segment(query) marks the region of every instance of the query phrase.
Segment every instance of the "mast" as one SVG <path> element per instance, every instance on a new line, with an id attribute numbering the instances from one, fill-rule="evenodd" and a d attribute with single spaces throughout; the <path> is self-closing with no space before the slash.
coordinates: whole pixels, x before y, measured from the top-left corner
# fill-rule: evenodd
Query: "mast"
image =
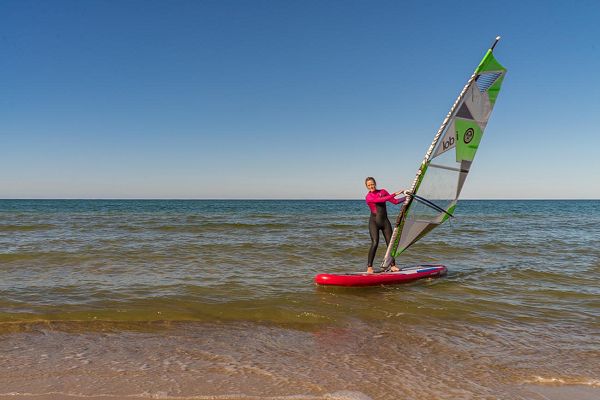
<path id="1" fill-rule="evenodd" d="M 478 77 L 481 66 L 486 58 L 493 50 L 499 41 L 501 37 L 497 36 L 481 62 L 470 77 L 450 109 L 437 132 L 422 161 L 411 186 L 409 193 L 406 193 L 406 197 L 396 221 L 390 242 L 387 248 L 381 267 L 384 270 L 388 268 L 392 260 L 392 253 L 396 251 L 400 237 L 399 236 L 405 220 L 407 211 L 414 198 L 410 194 L 415 194 L 418 190 L 421 180 L 429 162 L 433 151 L 446 128 L 457 110 L 469 88 Z"/>

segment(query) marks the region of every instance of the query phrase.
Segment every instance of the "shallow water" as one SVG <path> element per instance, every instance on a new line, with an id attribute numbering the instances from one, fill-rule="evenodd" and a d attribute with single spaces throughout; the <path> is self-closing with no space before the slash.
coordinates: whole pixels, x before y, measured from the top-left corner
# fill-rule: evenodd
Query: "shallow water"
<path id="1" fill-rule="evenodd" d="M 141 395 L 148 397 L 199 396 L 311 396 L 317 398 L 427 399 L 432 398 L 544 398 L 530 387 L 581 387 L 600 392 L 600 201 L 461 201 L 455 218 L 422 240 L 397 261 L 407 264 L 430 262 L 447 264 L 450 273 L 444 278 L 395 286 L 353 289 L 315 287 L 311 280 L 316 273 L 363 270 L 368 248 L 367 211 L 363 201 L 44 201 L 0 200 L 0 394 Z"/>

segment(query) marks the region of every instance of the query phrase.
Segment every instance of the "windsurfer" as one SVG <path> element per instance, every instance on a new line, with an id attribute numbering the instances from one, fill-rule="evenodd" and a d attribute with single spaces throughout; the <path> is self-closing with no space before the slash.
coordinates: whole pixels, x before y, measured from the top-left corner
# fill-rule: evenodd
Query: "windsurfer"
<path id="1" fill-rule="evenodd" d="M 386 243 L 389 246 L 392 233 L 392 227 L 387 215 L 386 202 L 388 201 L 394 204 L 398 204 L 404 200 L 404 198 L 396 199 L 395 197 L 405 192 L 400 191 L 390 194 L 384 189 L 378 190 L 376 186 L 376 180 L 372 177 L 365 178 L 365 184 L 369 192 L 366 194 L 366 202 L 371 212 L 369 223 L 369 231 L 371 239 L 371 245 L 368 256 L 367 273 L 373 273 L 373 263 L 379 242 L 379 230 L 383 232 Z M 390 270 L 395 272 L 399 270 L 395 264 L 395 260 L 392 258 Z"/>

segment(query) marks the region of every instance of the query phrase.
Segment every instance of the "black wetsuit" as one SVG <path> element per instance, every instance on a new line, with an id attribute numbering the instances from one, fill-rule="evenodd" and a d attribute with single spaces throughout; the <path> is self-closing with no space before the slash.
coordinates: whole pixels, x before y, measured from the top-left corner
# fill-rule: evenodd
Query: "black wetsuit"
<path id="1" fill-rule="evenodd" d="M 381 203 L 375 203 L 377 213 L 371 213 L 369 221 L 369 231 L 371 239 L 371 245 L 368 256 L 368 266 L 372 267 L 379 241 L 379 230 L 383 232 L 386 243 L 389 246 L 392 233 L 392 229 L 390 221 L 388 220 L 386 204 L 385 202 Z M 393 257 L 391 265 L 395 265 L 395 260 Z"/>

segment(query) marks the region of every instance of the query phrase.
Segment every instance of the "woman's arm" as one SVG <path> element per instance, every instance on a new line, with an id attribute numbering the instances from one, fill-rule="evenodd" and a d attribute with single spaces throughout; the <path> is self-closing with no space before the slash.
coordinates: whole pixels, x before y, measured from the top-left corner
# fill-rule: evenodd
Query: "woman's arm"
<path id="1" fill-rule="evenodd" d="M 388 201 L 392 202 L 394 204 L 399 204 L 400 200 L 395 199 L 395 196 L 402 192 L 396 192 L 393 194 L 389 194 L 385 189 L 381 189 L 381 191 L 380 191 L 382 195 L 381 197 L 374 194 L 369 193 L 368 197 L 367 202 L 378 203 L 384 203 Z M 404 201 L 404 199 L 401 200 Z"/>

